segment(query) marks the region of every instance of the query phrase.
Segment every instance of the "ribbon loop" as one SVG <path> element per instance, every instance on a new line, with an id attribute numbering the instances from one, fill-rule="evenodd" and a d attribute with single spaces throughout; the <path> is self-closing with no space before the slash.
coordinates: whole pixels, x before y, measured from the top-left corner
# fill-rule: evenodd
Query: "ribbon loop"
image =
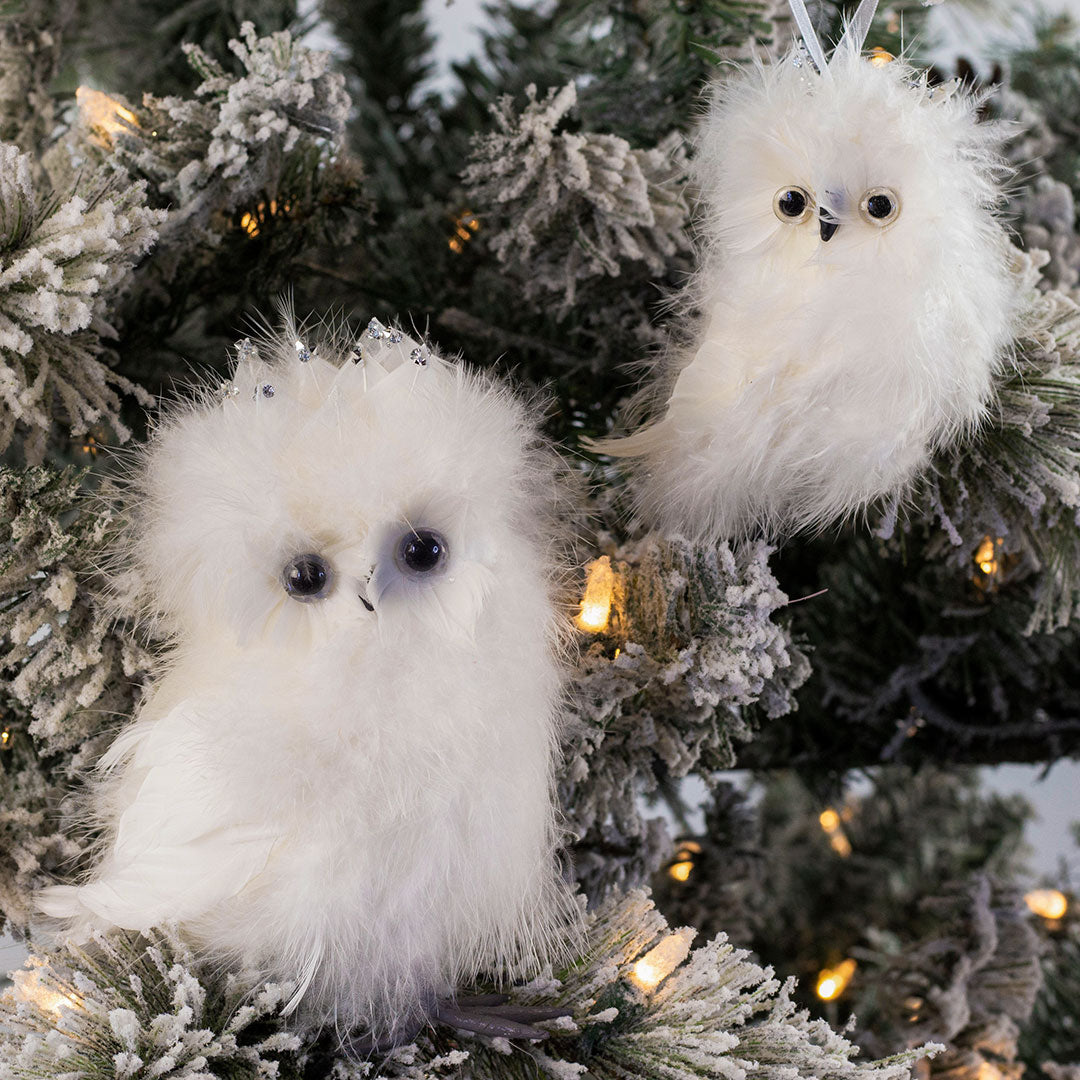
<path id="1" fill-rule="evenodd" d="M 833 56 L 846 52 L 857 57 L 862 51 L 880 0 L 861 0 L 855 13 L 848 22 L 839 43 L 834 51 Z M 818 38 L 805 4 L 805 0 L 789 0 L 790 9 L 804 43 L 814 63 L 822 75 L 826 75 L 827 67 L 824 51 Z"/>
<path id="2" fill-rule="evenodd" d="M 814 63 L 823 76 L 827 71 L 827 65 L 824 53 L 803 0 L 789 0 L 789 5 L 801 36 Z"/>
<path id="3" fill-rule="evenodd" d="M 853 56 L 860 55 L 870 30 L 871 24 L 878 5 L 878 0 L 862 0 L 854 15 L 849 21 L 842 37 L 835 51 L 834 56 L 846 50 Z"/>

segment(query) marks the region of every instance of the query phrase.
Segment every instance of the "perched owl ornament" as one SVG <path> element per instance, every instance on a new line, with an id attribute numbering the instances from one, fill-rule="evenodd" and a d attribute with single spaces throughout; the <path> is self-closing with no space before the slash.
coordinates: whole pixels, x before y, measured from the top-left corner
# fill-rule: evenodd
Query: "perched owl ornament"
<path id="1" fill-rule="evenodd" d="M 637 512 L 650 524 L 700 542 L 761 532 L 775 536 L 848 518 L 880 496 L 903 495 L 936 451 L 971 433 L 985 416 L 1014 332 L 1017 304 L 1007 240 L 993 213 L 999 198 L 998 131 L 976 120 L 977 99 L 955 85 L 937 87 L 888 54 L 860 55 L 875 3 L 862 3 L 828 64 L 801 3 L 791 4 L 807 45 L 773 66 L 753 66 L 719 82 L 704 121 L 694 166 L 704 208 L 702 264 L 683 305 L 701 314 L 690 347 L 671 349 L 637 403 L 654 420 L 628 437 L 593 444 L 601 452 L 630 459 Z"/>
<path id="2" fill-rule="evenodd" d="M 116 593 L 129 611 L 154 622 L 170 643 L 166 661 L 140 712 L 105 754 L 92 800 L 105 840 L 88 881 L 43 890 L 40 909 L 70 921 L 73 934 L 116 927 L 139 931 L 172 920 L 210 957 L 298 983 L 292 1004 L 307 1021 L 365 1033 L 352 1044 L 363 1051 L 400 1043 L 430 1019 L 508 1037 L 540 1037 L 531 1023 L 556 1013 L 507 1007 L 499 999 L 455 999 L 456 987 L 481 973 L 516 978 L 572 942 L 577 909 L 557 869 L 552 786 L 560 676 L 556 655 L 560 622 L 553 596 L 559 549 L 553 502 L 560 484 L 554 451 L 542 444 L 526 406 L 493 380 L 442 360 L 413 340 L 372 320 L 361 341 L 344 349 L 283 339 L 243 343 L 231 382 L 165 418 L 154 433 L 133 478 L 128 547 L 118 558 Z"/>

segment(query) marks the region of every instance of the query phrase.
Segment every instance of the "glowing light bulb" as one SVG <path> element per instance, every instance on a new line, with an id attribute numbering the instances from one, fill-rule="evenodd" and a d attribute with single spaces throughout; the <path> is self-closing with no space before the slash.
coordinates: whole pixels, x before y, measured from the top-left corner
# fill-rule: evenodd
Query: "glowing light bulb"
<path id="1" fill-rule="evenodd" d="M 673 863 L 669 866 L 668 873 L 670 877 L 679 882 L 687 882 L 694 867 L 694 862 L 688 859 Z"/>
<path id="2" fill-rule="evenodd" d="M 575 621 L 579 629 L 592 633 L 600 633 L 608 628 L 615 587 L 615 574 L 609 557 L 605 555 L 593 561 L 588 567 L 586 585 L 579 615 Z"/>
<path id="3" fill-rule="evenodd" d="M 842 961 L 834 967 L 823 969 L 819 974 L 816 986 L 816 994 L 823 1000 L 833 1000 L 841 995 L 847 987 L 856 970 L 857 965 L 855 960 L 849 958 Z"/>
<path id="4" fill-rule="evenodd" d="M 5 727 L 0 733 L 0 750 L 7 750 L 11 749 L 13 742 L 13 734 L 10 729 Z"/>
<path id="5" fill-rule="evenodd" d="M 58 1019 L 64 1009 L 82 1008 L 81 1001 L 73 994 L 64 992 L 43 982 L 38 969 L 14 971 L 11 976 L 17 997 L 32 1004 L 42 1011 Z"/>
<path id="6" fill-rule="evenodd" d="M 465 210 L 454 221 L 454 235 L 449 239 L 448 243 L 451 250 L 459 254 L 463 252 L 465 244 L 472 240 L 472 235 L 480 229 L 480 224 L 471 211 Z"/>
<path id="7" fill-rule="evenodd" d="M 892 54 L 880 46 L 875 46 L 871 51 L 868 58 L 870 63 L 876 67 L 882 67 L 892 62 L 895 58 Z"/>
<path id="8" fill-rule="evenodd" d="M 98 135 L 102 145 L 111 146 L 115 135 L 122 133 L 130 134 L 140 127 L 136 115 L 120 102 L 97 90 L 82 86 L 76 89 L 76 98 L 81 119 L 88 128 Z"/>
<path id="9" fill-rule="evenodd" d="M 842 815 L 832 808 L 826 808 L 819 816 L 819 822 L 823 830 L 828 836 L 832 850 L 842 857 L 848 857 L 852 851 L 852 847 L 841 825 Z M 850 819 L 850 815 L 845 809 L 845 816 Z"/>
<path id="10" fill-rule="evenodd" d="M 644 992 L 651 992 L 687 958 L 695 932 L 692 928 L 683 928 L 668 936 L 635 963 L 630 975 L 631 981 Z"/>
<path id="11" fill-rule="evenodd" d="M 1035 915 L 1048 920 L 1057 920 L 1064 916 L 1068 908 L 1068 899 L 1061 891 L 1054 889 L 1038 889 L 1027 893 L 1024 898 L 1026 905 Z"/>
<path id="12" fill-rule="evenodd" d="M 279 211 L 279 205 L 276 199 L 272 199 L 268 202 L 260 202 L 255 212 L 245 212 L 240 219 L 240 228 L 253 238 L 259 235 L 261 227 L 268 219 L 276 216 Z M 281 214 L 289 214 L 293 208 L 290 200 L 283 200 L 280 206 Z"/>
<path id="13" fill-rule="evenodd" d="M 984 590 L 993 589 L 997 584 L 1005 564 L 1004 551 L 1004 538 L 993 538 L 988 535 L 983 538 L 972 559 L 981 573 L 975 576 L 975 583 Z"/>

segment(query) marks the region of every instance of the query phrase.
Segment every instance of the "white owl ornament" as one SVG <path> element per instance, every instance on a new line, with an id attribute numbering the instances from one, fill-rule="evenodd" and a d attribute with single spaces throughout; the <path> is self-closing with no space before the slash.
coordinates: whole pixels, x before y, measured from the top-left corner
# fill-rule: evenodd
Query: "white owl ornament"
<path id="1" fill-rule="evenodd" d="M 994 378 L 1007 357 L 1018 311 L 1008 243 L 993 211 L 999 200 L 998 130 L 976 120 L 977 98 L 956 86 L 934 87 L 900 60 L 880 54 L 864 59 L 862 49 L 876 3 L 863 0 L 828 64 L 801 2 L 791 2 L 806 45 L 773 66 L 751 66 L 717 84 L 700 134 L 695 168 L 704 208 L 702 264 L 684 304 L 702 314 L 691 345 L 668 353 L 640 400 L 655 421 L 624 438 L 594 444 L 602 452 L 630 459 L 637 510 L 648 523 L 702 542 L 760 531 L 774 535 L 826 525 L 852 515 L 880 496 L 903 494 L 937 450 L 971 433 L 989 411 Z"/>
<path id="2" fill-rule="evenodd" d="M 119 559 L 117 589 L 130 611 L 155 621 L 170 642 L 167 661 L 134 723 L 122 730 L 102 761 L 92 809 L 105 838 L 88 881 L 44 890 L 39 906 L 78 934 L 115 927 L 140 931 L 173 920 L 207 955 L 298 984 L 292 1004 L 307 1021 L 366 1032 L 352 1044 L 362 1051 L 394 1044 L 431 1019 L 507 1037 L 540 1037 L 532 1022 L 556 1013 L 512 1008 L 495 999 L 456 1000 L 456 987 L 481 973 L 511 978 L 532 971 L 572 940 L 577 908 L 557 869 L 552 784 L 560 679 L 554 582 L 559 571 L 553 501 L 560 484 L 554 453 L 542 444 L 526 406 L 495 381 L 438 358 L 424 346 L 372 320 L 361 340 L 345 350 L 283 338 L 243 344 L 231 382 L 161 421 L 134 475 L 128 546 Z"/>

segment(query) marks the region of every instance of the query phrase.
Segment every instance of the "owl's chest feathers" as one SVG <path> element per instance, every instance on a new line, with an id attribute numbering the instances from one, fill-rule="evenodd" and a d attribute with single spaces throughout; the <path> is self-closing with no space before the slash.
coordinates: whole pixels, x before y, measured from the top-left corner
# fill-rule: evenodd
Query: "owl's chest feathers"
<path id="1" fill-rule="evenodd" d="M 248 670 L 236 662 L 220 682 L 200 664 L 201 689 L 193 692 L 182 668 L 168 676 L 143 715 L 145 735 L 131 763 L 119 807 L 136 797 L 148 768 L 180 758 L 190 763 L 190 776 L 177 777 L 177 784 L 198 786 L 208 823 L 269 822 L 280 832 L 279 845 L 306 844 L 312 835 L 334 835 L 353 851 L 378 844 L 402 829 L 457 828 L 466 792 L 475 807 L 495 797 L 492 778 L 503 776 L 524 792 L 547 776 L 547 755 L 542 750 L 544 716 L 533 717 L 540 736 L 535 747 L 527 732 L 515 732 L 498 708 L 473 695 L 455 695 L 446 691 L 428 701 L 419 696 L 408 670 L 391 680 L 386 672 L 370 670 L 343 675 L 341 665 L 326 673 L 313 669 L 301 687 L 278 684 L 264 674 L 275 666 L 259 663 Z"/>
<path id="2" fill-rule="evenodd" d="M 726 267 L 707 301 L 702 336 L 694 359 L 708 368 L 716 396 L 730 403 L 749 387 L 762 383 L 782 391 L 813 394 L 816 388 L 843 393 L 845 386 L 901 387 L 909 374 L 924 367 L 922 342 L 934 339 L 934 325 L 940 322 L 930 290 L 916 290 L 893 280 L 899 272 L 892 268 L 877 276 L 863 262 L 852 268 L 825 263 L 751 268 L 738 260 Z"/>

